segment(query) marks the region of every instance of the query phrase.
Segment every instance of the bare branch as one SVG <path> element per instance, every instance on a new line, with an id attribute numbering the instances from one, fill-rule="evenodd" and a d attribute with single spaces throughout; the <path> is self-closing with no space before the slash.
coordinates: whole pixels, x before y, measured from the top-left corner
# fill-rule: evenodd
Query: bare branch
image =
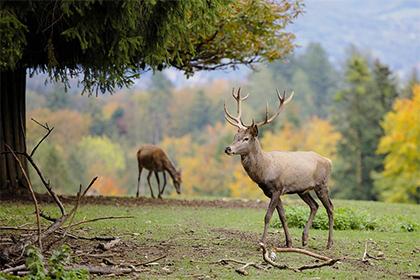
<path id="1" fill-rule="evenodd" d="M 73 227 L 80 226 L 82 224 L 93 222 L 101 220 L 117 219 L 121 219 L 134 218 L 134 216 L 110 216 L 106 217 L 101 217 L 88 220 L 84 220 L 74 224 L 64 227 L 64 229 L 71 228 L 75 228 Z"/>
<path id="2" fill-rule="evenodd" d="M 49 135 L 52 131 L 53 131 L 54 127 L 50 128 L 47 123 L 44 125 L 35 120 L 36 119 L 31 118 L 32 122 L 33 121 L 42 127 L 47 130 L 47 132 L 38 142 L 34 147 L 29 155 L 31 158 L 34 155 L 37 149 L 40 145 Z"/>
<path id="3" fill-rule="evenodd" d="M 16 161 L 17 161 L 27 183 L 27 185 L 31 194 L 35 209 L 38 235 L 38 245 L 40 250 L 42 251 L 41 228 L 40 221 L 40 212 L 38 202 L 34 193 L 32 185 L 26 172 L 24 168 L 23 167 L 22 163 L 16 154 L 11 147 L 7 144 L 5 144 L 6 148 L 11 152 Z"/>

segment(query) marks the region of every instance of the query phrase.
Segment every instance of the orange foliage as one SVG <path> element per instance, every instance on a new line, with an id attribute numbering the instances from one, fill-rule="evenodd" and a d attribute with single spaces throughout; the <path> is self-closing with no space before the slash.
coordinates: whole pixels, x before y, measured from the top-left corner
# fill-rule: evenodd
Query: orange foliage
<path id="1" fill-rule="evenodd" d="M 98 179 L 92 187 L 89 194 L 92 195 L 117 196 L 121 196 L 126 194 L 126 190 L 118 186 L 117 182 L 112 178 L 104 176 L 105 177 L 99 177 Z"/>

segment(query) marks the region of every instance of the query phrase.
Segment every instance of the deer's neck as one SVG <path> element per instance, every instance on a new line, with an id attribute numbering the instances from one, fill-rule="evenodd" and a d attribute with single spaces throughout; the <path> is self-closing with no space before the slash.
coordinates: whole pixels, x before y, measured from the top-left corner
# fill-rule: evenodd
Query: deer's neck
<path id="1" fill-rule="evenodd" d="M 165 170 L 168 171 L 169 174 L 173 181 L 175 181 L 175 177 L 176 171 L 175 167 L 171 161 L 170 160 L 166 160 L 165 163 Z"/>
<path id="2" fill-rule="evenodd" d="M 249 153 L 245 155 L 241 155 L 241 161 L 243 166 L 247 173 L 254 182 L 259 183 L 264 183 L 264 172 L 266 169 L 266 160 L 265 153 L 262 149 L 258 139 L 255 139 L 255 141 L 251 148 Z"/>

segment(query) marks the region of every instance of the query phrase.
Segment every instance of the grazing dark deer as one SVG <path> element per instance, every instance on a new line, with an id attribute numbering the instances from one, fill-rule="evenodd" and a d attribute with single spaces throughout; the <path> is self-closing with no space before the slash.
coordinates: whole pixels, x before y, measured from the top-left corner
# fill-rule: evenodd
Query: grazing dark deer
<path id="1" fill-rule="evenodd" d="M 141 175 L 143 168 L 149 170 L 149 175 L 148 173 L 147 179 L 151 194 L 152 197 L 155 198 L 150 182 L 150 178 L 153 172 L 154 172 L 158 185 L 158 198 L 161 198 L 166 186 L 166 172 L 168 172 L 172 179 L 175 188 L 177 193 L 180 194 L 181 190 L 180 185 L 182 181 L 181 178 L 181 172 L 176 170 L 173 164 L 170 160 L 165 152 L 160 148 L 154 145 L 144 145 L 137 151 L 138 169 L 139 169 L 138 182 L 136 197 L 139 197 L 139 193 L 140 181 Z M 163 172 L 163 177 L 164 181 L 162 191 L 160 188 L 160 182 L 158 172 Z"/>
<path id="2" fill-rule="evenodd" d="M 265 119 L 264 121 L 246 126 L 241 119 L 241 102 L 249 96 L 241 97 L 240 88 L 236 94 L 232 90 L 232 94 L 237 103 L 237 116 L 235 117 L 230 114 L 224 105 L 225 115 L 225 119 L 232 125 L 238 128 L 238 131 L 234 137 L 233 143 L 225 149 L 225 153 L 229 155 L 240 155 L 242 165 L 249 176 L 262 190 L 266 196 L 270 198 L 270 202 L 265 217 L 265 221 L 264 230 L 261 238 L 261 242 L 265 243 L 268 228 L 270 220 L 275 209 L 277 210 L 284 230 L 286 241 L 286 247 L 292 247 L 292 241 L 288 229 L 284 210 L 280 196 L 284 194 L 298 194 L 303 201 L 310 206 L 310 214 L 302 235 L 302 245 L 306 247 L 308 238 L 308 231 L 312 224 L 313 220 L 318 208 L 318 204 L 310 195 L 309 191 L 314 190 L 316 194 L 326 209 L 329 221 L 329 232 L 327 248 L 331 247 L 333 243 L 333 205 L 329 197 L 327 183 L 331 172 L 332 164 L 330 160 L 314 152 L 307 152 L 299 151 L 295 152 L 279 151 L 266 152 L 262 150 L 261 146 L 258 140 L 258 128 L 273 121 L 279 114 L 282 107 L 292 99 L 293 93 L 286 101 L 284 92 L 282 97 L 277 90 L 279 106 L 275 114 L 269 118 L 268 113 L 268 103 L 266 109 Z"/>

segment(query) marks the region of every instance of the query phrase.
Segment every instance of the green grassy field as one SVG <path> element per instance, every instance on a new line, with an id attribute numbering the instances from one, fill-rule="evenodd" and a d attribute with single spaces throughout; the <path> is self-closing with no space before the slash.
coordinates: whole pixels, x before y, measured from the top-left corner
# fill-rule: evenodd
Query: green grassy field
<path id="1" fill-rule="evenodd" d="M 158 265 L 149 267 L 147 271 L 137 274 L 140 279 L 175 278 L 190 279 L 239 279 L 244 277 L 235 272 L 235 268 L 241 265 L 225 265 L 211 263 L 223 258 L 230 258 L 246 261 L 261 262 L 262 258 L 258 246 L 258 242 L 263 226 L 264 209 L 240 208 L 187 207 L 166 205 L 142 206 L 82 205 L 76 219 L 93 218 L 100 216 L 133 215 L 133 219 L 101 221 L 85 225 L 78 233 L 88 236 L 99 235 L 119 235 L 124 241 L 123 247 L 114 249 L 115 255 L 114 262 L 139 262 L 156 257 L 167 255 Z M 375 231 L 359 231 L 355 230 L 335 231 L 335 243 L 333 249 L 326 250 L 327 231 L 311 229 L 309 236 L 309 249 L 313 250 L 332 257 L 346 257 L 347 259 L 333 266 L 300 272 L 272 269 L 265 271 L 248 267 L 249 279 L 271 279 L 275 278 L 294 279 L 405 279 L 409 273 L 420 273 L 420 205 L 388 204 L 377 202 L 345 201 L 334 201 L 336 208 L 347 207 L 365 214 L 375 221 L 378 226 Z M 0 220 L 2 225 L 15 226 L 33 222 L 33 209 L 31 204 L 2 203 L 0 209 Z M 277 262 L 286 263 L 292 266 L 314 262 L 309 257 L 293 254 L 278 254 Z M 384 253 L 385 260 L 372 260 L 370 265 L 360 262 L 366 240 L 375 242 L 370 245 L 369 252 L 374 255 L 380 251 Z M 270 228 L 268 246 L 276 246 L 285 242 L 282 228 Z M 300 246 L 301 228 L 291 228 L 294 246 Z M 86 243 L 70 243 L 74 251 L 83 250 L 90 246 L 94 248 L 98 244 Z M 288 208 L 301 203 L 296 200 L 288 200 Z M 52 211 L 52 205 L 46 205 L 44 209 Z M 75 262 L 82 260 L 76 256 Z M 2 235 L 9 234 L 3 230 Z M 320 211 L 325 211 L 321 206 Z"/>

